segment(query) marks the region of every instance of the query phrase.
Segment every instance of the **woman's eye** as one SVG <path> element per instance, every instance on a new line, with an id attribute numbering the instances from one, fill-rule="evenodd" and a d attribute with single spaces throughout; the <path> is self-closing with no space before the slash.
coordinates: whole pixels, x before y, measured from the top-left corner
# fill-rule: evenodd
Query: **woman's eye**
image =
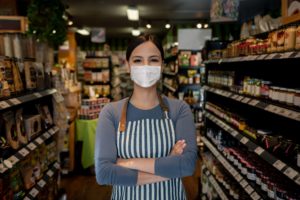
<path id="1" fill-rule="evenodd" d="M 142 61 L 139 59 L 137 59 L 132 61 L 135 63 L 140 63 Z"/>
<path id="2" fill-rule="evenodd" d="M 151 62 L 159 62 L 159 59 L 151 59 Z"/>

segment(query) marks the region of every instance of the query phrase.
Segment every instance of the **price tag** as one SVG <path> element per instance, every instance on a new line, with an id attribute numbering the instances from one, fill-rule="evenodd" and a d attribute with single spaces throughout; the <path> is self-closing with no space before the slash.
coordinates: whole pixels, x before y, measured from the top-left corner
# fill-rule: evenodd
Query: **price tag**
<path id="1" fill-rule="evenodd" d="M 10 105 L 5 101 L 0 101 L 0 108 L 3 109 L 10 107 Z"/>
<path id="2" fill-rule="evenodd" d="M 284 174 L 290 178 L 290 179 L 294 179 L 298 174 L 298 172 L 293 169 L 289 167 L 284 171 Z"/>
<path id="3" fill-rule="evenodd" d="M 8 100 L 14 105 L 17 105 L 22 103 L 19 99 L 15 98 L 11 99 Z"/>
<path id="4" fill-rule="evenodd" d="M 254 99 L 252 100 L 247 104 L 254 106 L 256 106 L 259 102 L 260 101 Z"/>
<path id="5" fill-rule="evenodd" d="M 238 99 L 239 95 L 235 95 L 237 94 L 233 95 L 233 97 L 232 98 L 236 100 Z"/>
<path id="6" fill-rule="evenodd" d="M 32 200 L 28 197 L 26 197 L 22 200 Z"/>
<path id="7" fill-rule="evenodd" d="M 249 184 L 245 189 L 245 191 L 249 194 L 251 194 L 254 190 Z"/>
<path id="8" fill-rule="evenodd" d="M 300 57 L 300 52 L 294 57 L 296 58 Z"/>
<path id="9" fill-rule="evenodd" d="M 28 155 L 29 153 L 29 151 L 27 149 L 23 148 L 17 152 L 22 155 L 24 157 Z"/>
<path id="10" fill-rule="evenodd" d="M 64 101 L 64 97 L 59 93 L 57 92 L 53 94 L 53 96 L 56 102 L 59 103 Z"/>
<path id="11" fill-rule="evenodd" d="M 16 156 L 12 156 L 7 159 L 12 163 L 10 164 L 15 165 L 19 160 Z"/>
<path id="12" fill-rule="evenodd" d="M 0 173 L 3 173 L 8 170 L 6 169 L 8 168 L 4 167 L 4 166 L 1 162 L 0 167 Z"/>
<path id="13" fill-rule="evenodd" d="M 254 151 L 257 155 L 261 155 L 265 150 L 262 148 L 258 146 Z"/>
<path id="14" fill-rule="evenodd" d="M 56 134 L 54 133 L 56 132 L 52 129 L 48 130 L 48 132 L 52 135 Z"/>
<path id="15" fill-rule="evenodd" d="M 288 58 L 295 52 L 286 52 L 282 54 L 281 57 L 282 58 Z"/>
<path id="16" fill-rule="evenodd" d="M 239 174 L 238 173 L 235 177 L 235 179 L 239 182 L 242 180 L 242 176 Z"/>
<path id="17" fill-rule="evenodd" d="M 32 95 L 38 98 L 42 97 L 42 95 L 41 94 L 36 92 L 37 93 L 35 93 Z"/>
<path id="18" fill-rule="evenodd" d="M 246 137 L 243 137 L 240 141 L 241 143 L 245 144 L 250 140 Z"/>
<path id="19" fill-rule="evenodd" d="M 263 54 L 259 56 L 255 59 L 258 60 L 262 60 L 268 55 L 265 54 Z"/>
<path id="20" fill-rule="evenodd" d="M 295 182 L 299 185 L 300 185 L 300 175 L 296 180 Z"/>
<path id="21" fill-rule="evenodd" d="M 264 59 L 269 60 L 270 60 L 275 58 L 277 55 L 277 53 L 272 53 L 274 54 L 271 54 Z"/>
<path id="22" fill-rule="evenodd" d="M 38 194 L 40 192 L 35 188 L 33 188 L 29 193 L 31 196 L 35 198 Z"/>
<path id="23" fill-rule="evenodd" d="M 52 170 L 49 170 L 47 173 L 48 176 L 51 177 L 55 174 L 54 173 Z"/>
<path id="24" fill-rule="evenodd" d="M 295 120 L 300 121 L 300 114 L 297 114 L 297 118 L 296 116 Z"/>
<path id="25" fill-rule="evenodd" d="M 236 137 L 239 133 L 236 131 L 232 131 L 231 134 L 232 136 Z"/>
<path id="26" fill-rule="evenodd" d="M 237 99 L 238 101 L 242 101 L 244 97 L 243 96 L 239 96 Z"/>
<path id="27" fill-rule="evenodd" d="M 245 188 L 248 184 L 246 180 L 244 178 L 240 183 L 241 186 L 245 189 Z"/>
<path id="28" fill-rule="evenodd" d="M 50 138 L 52 136 L 47 132 L 43 134 L 46 139 Z"/>
<path id="29" fill-rule="evenodd" d="M 55 132 L 56 132 L 60 129 L 56 126 L 53 128 Z"/>
<path id="30" fill-rule="evenodd" d="M 59 163 L 56 162 L 53 166 L 57 169 L 61 168 L 60 167 Z"/>
<path id="31" fill-rule="evenodd" d="M 246 97 L 242 100 L 242 103 L 246 103 L 245 104 L 249 102 L 250 100 L 250 98 Z"/>
<path id="32" fill-rule="evenodd" d="M 41 180 L 36 184 L 40 185 L 38 186 L 42 188 L 46 185 L 46 183 L 43 179 Z"/>
<path id="33" fill-rule="evenodd" d="M 41 143 L 42 145 L 43 141 L 41 137 L 39 137 L 35 140 L 36 142 L 36 143 L 40 145 Z"/>
<path id="34" fill-rule="evenodd" d="M 281 171 L 286 165 L 286 164 L 279 160 L 277 160 L 273 165 L 275 168 Z"/>
<path id="35" fill-rule="evenodd" d="M 27 147 L 32 151 L 36 149 L 38 147 L 33 143 L 32 142 L 28 144 Z"/>
<path id="36" fill-rule="evenodd" d="M 259 200 L 260 198 L 260 196 L 255 192 L 253 192 L 250 197 L 253 199 L 251 200 Z"/>

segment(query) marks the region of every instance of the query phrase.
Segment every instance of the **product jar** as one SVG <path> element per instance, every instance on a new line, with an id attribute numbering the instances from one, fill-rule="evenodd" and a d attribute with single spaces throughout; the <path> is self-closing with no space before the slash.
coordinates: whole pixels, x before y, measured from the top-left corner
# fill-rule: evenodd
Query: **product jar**
<path id="1" fill-rule="evenodd" d="M 279 102 L 284 103 L 285 103 L 286 100 L 287 90 L 286 88 L 279 88 L 278 91 L 278 98 Z"/>
<path id="2" fill-rule="evenodd" d="M 268 98 L 269 96 L 271 82 L 269 81 L 261 81 L 260 93 L 260 97 L 261 96 L 265 98 Z"/>
<path id="3" fill-rule="evenodd" d="M 294 26 L 292 26 L 288 28 L 285 31 L 285 37 L 284 50 L 286 51 L 290 51 L 294 50 L 295 46 L 296 32 L 296 27 Z"/>
<path id="4" fill-rule="evenodd" d="M 279 101 L 279 87 L 271 87 L 272 92 L 271 93 L 270 92 L 271 96 L 269 94 L 270 99 L 274 100 L 275 101 Z"/>
<path id="5" fill-rule="evenodd" d="M 256 173 L 255 175 L 256 170 L 253 166 L 249 165 L 245 166 L 247 167 L 247 178 L 250 180 L 255 182 L 256 180 Z"/>

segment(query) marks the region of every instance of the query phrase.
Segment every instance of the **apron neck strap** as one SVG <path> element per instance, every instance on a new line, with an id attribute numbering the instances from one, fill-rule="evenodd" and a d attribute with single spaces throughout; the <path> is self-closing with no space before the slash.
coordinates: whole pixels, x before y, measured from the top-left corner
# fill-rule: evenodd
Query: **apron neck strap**
<path id="1" fill-rule="evenodd" d="M 126 126 L 127 110 L 128 104 L 130 100 L 132 95 L 125 101 L 125 103 L 123 105 L 122 110 L 120 122 L 119 127 L 119 132 L 124 132 L 126 130 Z M 165 103 L 162 98 L 162 96 L 163 95 L 159 94 L 158 95 L 159 104 L 161 108 L 162 109 L 164 114 L 164 118 L 168 119 L 169 118 L 168 115 L 169 109 L 167 105 Z"/>

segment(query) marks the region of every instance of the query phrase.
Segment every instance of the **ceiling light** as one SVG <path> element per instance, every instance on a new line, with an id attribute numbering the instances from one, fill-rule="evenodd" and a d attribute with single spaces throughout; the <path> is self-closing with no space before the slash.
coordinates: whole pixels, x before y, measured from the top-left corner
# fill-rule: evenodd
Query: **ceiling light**
<path id="1" fill-rule="evenodd" d="M 132 31 L 132 35 L 135 36 L 139 36 L 141 34 L 140 30 L 136 29 L 133 29 Z"/>
<path id="2" fill-rule="evenodd" d="M 82 35 L 88 35 L 91 33 L 86 29 L 78 29 L 77 32 L 78 33 Z"/>
<path id="3" fill-rule="evenodd" d="M 202 28 L 202 24 L 200 23 L 199 23 L 196 25 L 198 29 L 201 29 Z"/>
<path id="4" fill-rule="evenodd" d="M 139 19 L 139 12 L 137 8 L 133 7 L 128 7 L 127 12 L 128 19 L 132 21 L 138 21 Z"/>
<path id="5" fill-rule="evenodd" d="M 69 26 L 73 25 L 73 21 L 69 20 L 68 23 Z"/>
<path id="6" fill-rule="evenodd" d="M 151 25 L 151 24 L 148 23 L 146 26 L 149 30 L 152 26 Z"/>
<path id="7" fill-rule="evenodd" d="M 171 25 L 167 23 L 165 26 L 166 29 L 168 29 L 172 26 Z"/>
<path id="8" fill-rule="evenodd" d="M 56 34 L 56 30 L 55 29 L 51 32 L 54 34 Z"/>
<path id="9" fill-rule="evenodd" d="M 204 24 L 204 28 L 208 28 L 208 24 Z"/>

